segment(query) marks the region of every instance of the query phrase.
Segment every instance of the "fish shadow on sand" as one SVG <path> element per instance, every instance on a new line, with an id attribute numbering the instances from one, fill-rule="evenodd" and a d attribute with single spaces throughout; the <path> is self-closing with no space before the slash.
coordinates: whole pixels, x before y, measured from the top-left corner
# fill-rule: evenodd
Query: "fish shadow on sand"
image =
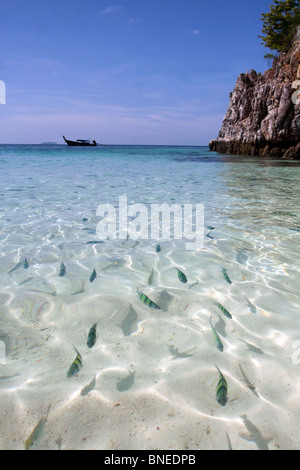
<path id="1" fill-rule="evenodd" d="M 257 446 L 259 450 L 269 450 L 268 444 L 272 441 L 273 438 L 271 438 L 265 439 L 259 430 L 247 417 L 247 415 L 240 415 L 243 420 L 245 426 L 249 432 L 250 436 L 242 434 L 239 434 L 242 439 L 249 441 L 253 441 Z"/>
<path id="2" fill-rule="evenodd" d="M 130 303 L 128 314 L 126 316 L 122 321 L 120 325 L 119 323 L 117 326 L 122 329 L 124 336 L 130 336 L 133 332 L 137 330 L 138 321 L 138 317 L 137 313 L 134 309 Z"/>
<path id="3" fill-rule="evenodd" d="M 247 348 L 252 352 L 259 355 L 263 355 L 265 353 L 262 350 L 251 343 L 249 343 L 244 340 L 240 338 L 239 339 L 239 340 L 246 344 Z"/>
<path id="4" fill-rule="evenodd" d="M 19 284 L 19 288 L 20 287 L 34 279 L 34 277 L 30 276 L 30 277 L 26 279 Z"/>
<path id="5" fill-rule="evenodd" d="M 78 295 L 84 293 L 85 293 L 85 288 L 84 290 L 85 285 L 85 281 L 83 279 L 81 282 L 81 286 L 78 291 L 76 291 L 70 294 L 71 295 Z"/>
<path id="6" fill-rule="evenodd" d="M 156 303 L 159 305 L 160 309 L 166 312 L 169 308 L 172 303 L 172 302 L 176 302 L 176 297 L 168 293 L 166 289 L 164 289 L 159 295 Z"/>
<path id="7" fill-rule="evenodd" d="M 135 371 L 133 372 L 129 371 L 129 374 L 124 378 L 117 382 L 116 387 L 119 392 L 123 392 L 128 390 L 133 386 L 134 382 Z"/>
<path id="8" fill-rule="evenodd" d="M 237 250 L 237 254 L 236 259 L 238 263 L 242 265 L 246 265 L 249 257 L 246 253 L 245 250 Z"/>
<path id="9" fill-rule="evenodd" d="M 149 286 L 152 285 L 154 277 L 155 272 L 154 268 L 152 268 L 149 277 L 148 275 L 148 279 L 147 282 Z"/>
<path id="10" fill-rule="evenodd" d="M 4 330 L 0 330 L 0 341 L 3 341 L 5 345 L 5 357 L 7 358 L 9 356 L 10 350 L 10 341 L 9 336 Z"/>
<path id="11" fill-rule="evenodd" d="M 22 267 L 23 263 L 22 261 L 21 261 L 17 263 L 13 268 L 8 271 L 8 275 L 12 275 L 14 272 Z"/>
<path id="12" fill-rule="evenodd" d="M 227 432 L 225 432 L 227 441 L 228 449 L 228 450 L 232 451 L 233 450 L 230 438 Z"/>
<path id="13" fill-rule="evenodd" d="M 215 328 L 218 333 L 223 337 L 226 338 L 227 336 L 225 329 L 226 329 L 226 323 L 222 317 L 217 313 L 216 315 L 218 316 L 219 320 L 215 325 Z"/>
<path id="14" fill-rule="evenodd" d="M 90 392 L 91 391 L 95 389 L 96 383 L 96 377 L 95 375 L 89 384 L 88 384 L 81 390 L 80 394 L 81 396 L 85 396 L 89 394 Z"/>
<path id="15" fill-rule="evenodd" d="M 190 354 L 191 351 L 195 349 L 195 348 L 190 349 L 192 350 L 187 351 L 179 352 L 179 350 L 174 347 L 175 346 L 169 345 L 167 346 L 170 353 L 173 357 L 170 359 L 173 360 L 180 358 L 185 358 L 192 357 L 192 354 Z"/>
<path id="16" fill-rule="evenodd" d="M 257 313 L 257 309 L 255 305 L 246 297 L 244 297 L 252 314 L 256 314 Z"/>
<path id="17" fill-rule="evenodd" d="M 245 384 L 248 388 L 255 396 L 259 398 L 260 397 L 255 388 L 255 387 L 246 375 L 241 366 L 240 364 L 239 367 L 239 368 L 241 372 L 243 379 L 243 380 Z"/>
<path id="18" fill-rule="evenodd" d="M 3 381 L 13 379 L 13 378 L 21 376 L 21 374 L 19 373 L 17 373 L 11 376 L 0 376 L 0 381 Z"/>

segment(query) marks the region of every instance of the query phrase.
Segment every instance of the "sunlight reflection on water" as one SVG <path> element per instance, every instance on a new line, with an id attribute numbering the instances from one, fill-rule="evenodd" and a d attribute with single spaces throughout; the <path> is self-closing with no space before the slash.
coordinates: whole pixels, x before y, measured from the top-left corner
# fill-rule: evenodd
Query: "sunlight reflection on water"
<path id="1" fill-rule="evenodd" d="M 46 150 L 18 149 L 19 155 L 1 153 L 5 161 L 1 191 L 5 196 L 5 205 L 1 198 L 0 227 L 0 378 L 1 418 L 6 430 L 0 441 L 1 448 L 22 449 L 24 441 L 52 403 L 44 435 L 36 448 L 57 448 L 56 441 L 61 439 L 61 449 L 228 448 L 228 434 L 233 448 L 296 448 L 300 414 L 295 399 L 299 386 L 298 370 L 292 362 L 292 342 L 299 340 L 299 217 L 298 192 L 300 175 L 297 165 L 292 165 L 209 155 L 206 149 L 134 148 L 107 149 L 95 154 L 80 152 L 73 155 L 72 166 L 64 158 L 67 150 L 59 148 L 49 156 Z M 174 240 L 161 242 L 161 252 L 155 252 L 156 240 L 111 240 L 95 244 L 96 210 L 100 202 L 117 203 L 118 195 L 125 194 L 134 202 L 199 203 L 205 204 L 205 243 L 203 249 L 193 252 L 185 251 L 183 242 Z M 228 384 L 228 402 L 223 409 L 217 404 L 216 391 L 219 375 L 215 365 L 220 368 Z M 73 344 L 82 356 L 82 369 L 71 380 L 65 376 L 74 358 Z M 95 347 L 87 349 L 87 336 L 90 329 L 99 319 Z M 142 303 L 137 294 L 139 288 L 162 309 L 155 310 Z M 218 351 L 209 321 L 210 317 L 224 347 L 224 352 Z M 182 269 L 187 277 L 187 284 L 180 282 L 176 268 Z M 217 301 L 233 315 L 231 320 L 216 306 Z M 66 275 L 59 277 L 60 262 L 66 266 Z M 126 175 L 117 170 L 124 162 L 126 157 Z M 225 268 L 232 285 L 224 279 L 221 268 Z M 92 284 L 89 279 L 94 268 L 98 274 Z M 29 268 L 22 267 L 25 256 L 29 264 Z"/>

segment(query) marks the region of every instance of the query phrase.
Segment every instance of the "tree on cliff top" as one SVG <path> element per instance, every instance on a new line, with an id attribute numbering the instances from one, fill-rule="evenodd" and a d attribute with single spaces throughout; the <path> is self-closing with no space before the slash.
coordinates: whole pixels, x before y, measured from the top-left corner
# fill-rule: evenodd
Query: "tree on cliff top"
<path id="1" fill-rule="evenodd" d="M 270 6 L 270 12 L 262 14 L 261 20 L 263 21 L 263 27 L 262 32 L 264 35 L 258 37 L 262 38 L 264 45 L 273 51 L 282 52 L 287 52 L 291 45 L 298 25 L 300 25 L 300 0 L 274 0 L 274 4 Z M 272 55 L 267 53 L 265 57 L 269 57 Z"/>

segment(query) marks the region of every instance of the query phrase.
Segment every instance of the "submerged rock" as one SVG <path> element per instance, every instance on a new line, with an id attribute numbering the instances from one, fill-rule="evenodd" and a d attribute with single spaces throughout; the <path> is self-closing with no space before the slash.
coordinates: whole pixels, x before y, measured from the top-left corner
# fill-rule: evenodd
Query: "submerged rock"
<path id="1" fill-rule="evenodd" d="M 282 53 L 274 59 L 273 66 L 263 74 L 257 73 L 253 70 L 239 76 L 234 89 L 230 96 L 230 103 L 217 139 L 210 142 L 209 146 L 211 151 L 216 151 L 220 153 L 279 158 L 300 159 L 300 25 L 292 45 L 288 53 Z"/>

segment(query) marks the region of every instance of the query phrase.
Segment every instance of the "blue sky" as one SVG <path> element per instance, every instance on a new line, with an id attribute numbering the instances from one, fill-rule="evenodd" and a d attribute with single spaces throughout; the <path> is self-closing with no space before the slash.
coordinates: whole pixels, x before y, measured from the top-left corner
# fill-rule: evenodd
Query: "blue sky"
<path id="1" fill-rule="evenodd" d="M 239 74 L 253 68 L 261 73 L 269 67 L 263 56 L 266 52 L 258 36 L 262 29 L 261 13 L 269 11 L 270 0 L 217 0 L 210 2 L 202 0 L 63 0 L 5 0 L 0 7 L 0 79 L 6 82 L 6 105 L 0 105 L 0 143 L 38 143 L 46 141 L 62 143 L 62 135 L 72 139 L 90 137 L 107 144 L 207 145 L 209 140 L 216 137 L 229 103 L 229 95 Z"/>

